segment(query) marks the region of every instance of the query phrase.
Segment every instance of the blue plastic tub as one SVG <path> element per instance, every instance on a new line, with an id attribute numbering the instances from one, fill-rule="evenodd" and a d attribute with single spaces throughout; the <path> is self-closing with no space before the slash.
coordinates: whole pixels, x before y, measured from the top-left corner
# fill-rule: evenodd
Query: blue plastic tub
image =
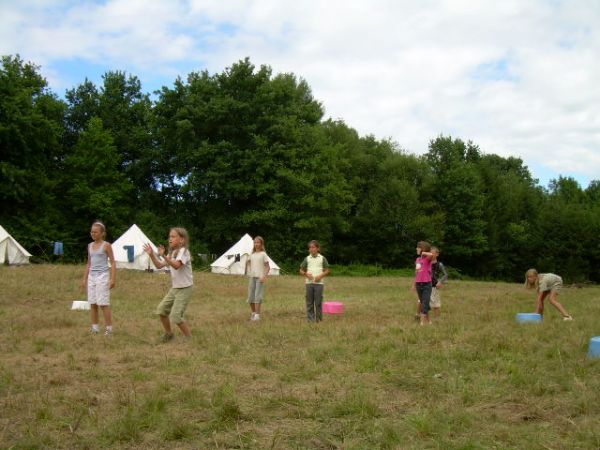
<path id="1" fill-rule="evenodd" d="M 532 322 L 537 323 L 542 322 L 542 315 L 537 313 L 518 313 L 517 312 L 516 317 L 517 322 L 522 323 L 528 323 Z"/>
<path id="2" fill-rule="evenodd" d="M 590 358 L 600 358 L 600 336 L 598 336 L 590 339 L 588 354 L 589 359 Z"/>

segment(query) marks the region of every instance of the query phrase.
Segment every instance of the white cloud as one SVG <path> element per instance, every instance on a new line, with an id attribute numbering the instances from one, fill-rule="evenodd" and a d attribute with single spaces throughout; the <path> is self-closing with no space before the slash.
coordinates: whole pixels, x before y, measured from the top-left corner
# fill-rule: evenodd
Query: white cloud
<path id="1" fill-rule="evenodd" d="M 101 3 L 35 3 L 24 6 L 0 4 L 0 52 L 20 54 L 50 68 L 53 78 L 60 76 L 59 61 L 79 58 L 95 64 L 122 65 L 143 79 L 161 73 L 171 77 L 181 67 L 219 71 L 248 55 L 255 64 L 269 64 L 277 71 L 293 72 L 309 81 L 316 98 L 324 104 L 328 116 L 342 118 L 361 133 L 393 138 L 409 152 L 424 153 L 430 140 L 441 133 L 472 140 L 486 152 L 519 156 L 530 166 L 591 178 L 600 173 L 600 70 L 600 8 L 595 0 L 556 1 L 516 0 L 479 2 L 450 0 L 408 1 L 281 1 L 269 0 L 216 2 L 212 0 L 169 1 L 111 0 Z"/>

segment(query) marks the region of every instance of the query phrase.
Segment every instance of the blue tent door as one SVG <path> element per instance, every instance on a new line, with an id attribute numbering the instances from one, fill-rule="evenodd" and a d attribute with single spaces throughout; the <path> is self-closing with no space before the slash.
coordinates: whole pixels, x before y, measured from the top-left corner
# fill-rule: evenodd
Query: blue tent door
<path id="1" fill-rule="evenodd" d="M 127 258 L 129 263 L 133 263 L 134 261 L 134 246 L 132 245 L 127 245 L 122 247 L 127 251 Z"/>

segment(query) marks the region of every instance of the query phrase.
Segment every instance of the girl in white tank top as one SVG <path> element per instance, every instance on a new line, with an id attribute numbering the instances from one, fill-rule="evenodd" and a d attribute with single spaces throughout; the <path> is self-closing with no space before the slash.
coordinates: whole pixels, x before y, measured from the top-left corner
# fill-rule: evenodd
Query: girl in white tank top
<path id="1" fill-rule="evenodd" d="M 106 228 L 102 222 L 97 221 L 92 224 L 90 233 L 93 240 L 88 246 L 88 260 L 84 277 L 82 283 L 82 288 L 87 289 L 87 296 L 91 311 L 91 318 L 92 326 L 91 331 L 94 335 L 99 333 L 99 308 L 102 309 L 106 327 L 105 335 L 112 335 L 112 315 L 110 307 L 110 290 L 115 286 L 116 268 L 112 247 L 110 244 L 104 241 L 106 234 Z M 108 263 L 110 259 L 110 268 Z"/>

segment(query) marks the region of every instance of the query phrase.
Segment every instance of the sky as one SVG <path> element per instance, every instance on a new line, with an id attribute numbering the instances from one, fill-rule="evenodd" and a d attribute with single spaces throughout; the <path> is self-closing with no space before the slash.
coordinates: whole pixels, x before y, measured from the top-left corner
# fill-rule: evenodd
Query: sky
<path id="1" fill-rule="evenodd" d="M 362 134 L 395 141 L 405 152 L 419 154 L 426 152 L 430 141 L 441 135 L 473 141 L 485 153 L 520 157 L 543 186 L 560 175 L 575 178 L 585 189 L 590 181 L 600 179 L 600 0 L 421 0 L 253 0 L 115 0 L 93 1 L 0 0 L 0 55 L 19 55 L 26 61 L 34 62 L 59 97 L 88 78 L 98 84 L 106 70 L 122 70 L 140 78 L 144 92 L 151 92 L 195 71 L 220 72 L 246 56 L 257 66 L 270 65 L 275 73 L 290 72 L 306 80 L 325 109 L 326 118 L 340 119 Z"/>

